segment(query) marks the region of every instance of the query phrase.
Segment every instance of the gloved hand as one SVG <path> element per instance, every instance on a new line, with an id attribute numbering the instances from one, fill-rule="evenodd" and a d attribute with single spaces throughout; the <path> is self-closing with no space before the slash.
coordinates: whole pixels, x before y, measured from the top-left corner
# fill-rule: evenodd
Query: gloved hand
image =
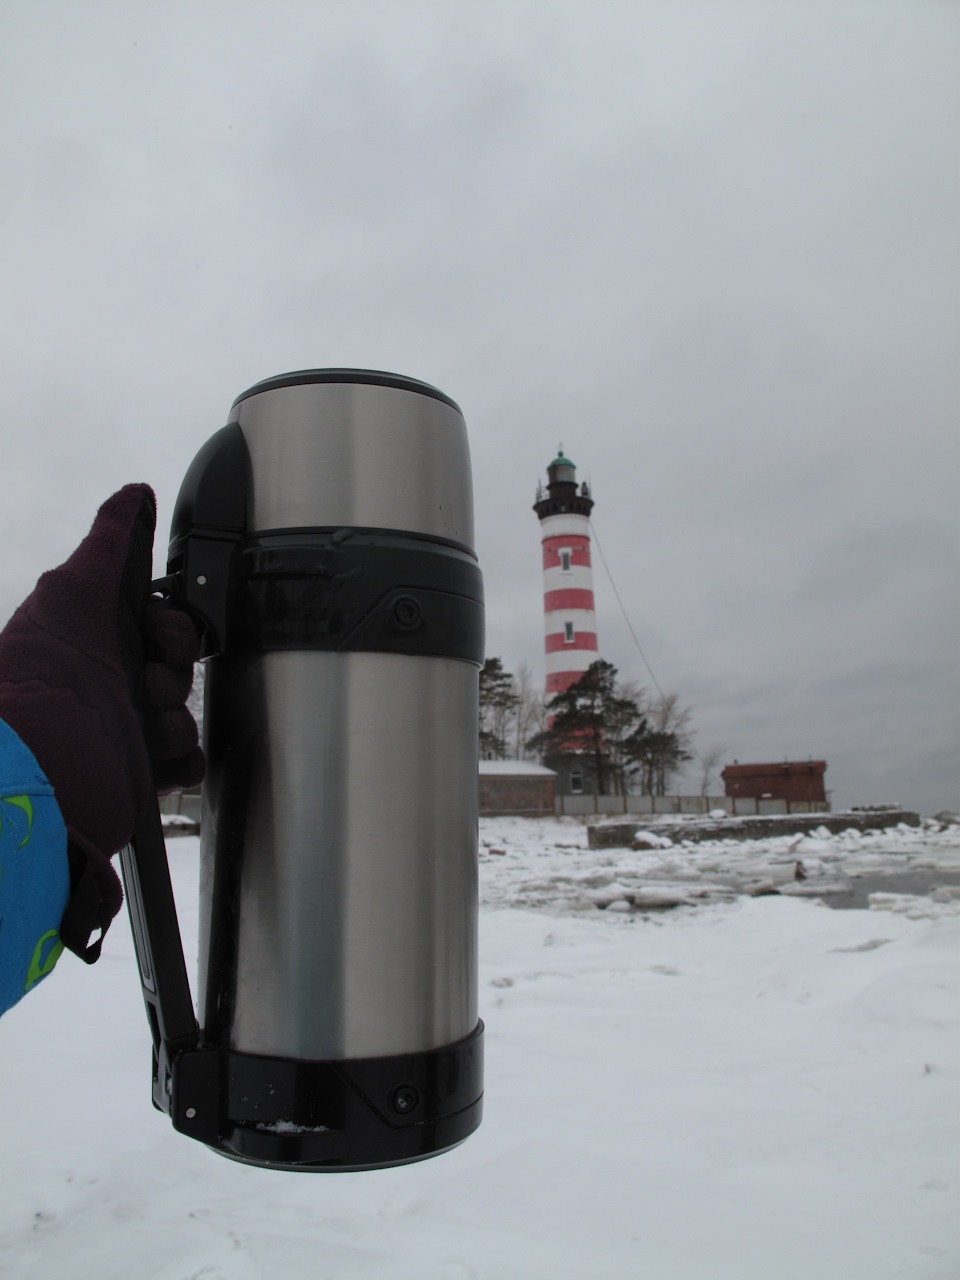
<path id="1" fill-rule="evenodd" d="M 161 791 L 198 784 L 204 768 L 195 724 L 185 705 L 200 644 L 189 616 L 149 596 L 156 500 L 148 485 L 136 484 L 124 487 L 103 504 L 87 537 L 63 566 L 46 573 L 0 634 L 0 716 L 30 749 L 52 785 L 67 830 L 71 896 L 61 922 L 60 935 L 63 944 L 90 963 L 98 957 L 103 935 L 122 903 L 122 890 L 109 858 L 130 841 L 142 806 L 154 801 L 151 775 Z M 98 928 L 101 936 L 91 943 L 90 936 Z"/>

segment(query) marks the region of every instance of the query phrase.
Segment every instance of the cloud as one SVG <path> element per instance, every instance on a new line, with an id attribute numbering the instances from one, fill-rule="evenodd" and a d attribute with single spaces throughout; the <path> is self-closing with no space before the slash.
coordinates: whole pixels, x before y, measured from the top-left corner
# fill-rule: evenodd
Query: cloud
<path id="1" fill-rule="evenodd" d="M 836 800 L 909 778 L 898 800 L 955 805 L 957 731 L 942 711 L 956 675 L 956 541 L 958 273 L 958 11 L 945 5 L 692 4 L 194 4 L 182 6 L 7 4 L 0 16 L 0 105 L 6 116 L 0 259 L 8 294 L 2 334 L 5 545 L 0 614 L 9 613 L 41 570 L 67 555 L 110 490 L 139 477 L 156 485 L 164 525 L 186 465 L 244 387 L 284 368 L 348 364 L 396 370 L 434 382 L 463 405 L 471 433 L 490 644 L 510 665 L 541 660 L 541 605 L 534 486 L 560 440 L 594 486 L 597 527 L 627 609 L 660 682 L 694 703 L 702 737 L 770 754 L 831 752 Z M 646 675 L 613 596 L 597 572 L 600 648 L 631 678 Z M 893 707 L 899 730 L 885 757 L 875 707 Z"/>

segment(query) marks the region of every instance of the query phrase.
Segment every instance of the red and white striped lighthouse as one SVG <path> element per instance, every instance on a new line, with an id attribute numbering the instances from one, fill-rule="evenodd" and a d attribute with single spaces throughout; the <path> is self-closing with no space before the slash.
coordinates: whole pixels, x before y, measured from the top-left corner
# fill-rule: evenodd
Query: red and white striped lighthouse
<path id="1" fill-rule="evenodd" d="M 593 503 L 586 483 L 577 487 L 574 464 L 560 451 L 549 465 L 547 493 L 539 484 L 534 508 L 541 522 L 543 562 L 546 666 L 546 694 L 548 698 L 568 689 L 598 657 L 596 621 L 592 577 L 589 518 Z"/>

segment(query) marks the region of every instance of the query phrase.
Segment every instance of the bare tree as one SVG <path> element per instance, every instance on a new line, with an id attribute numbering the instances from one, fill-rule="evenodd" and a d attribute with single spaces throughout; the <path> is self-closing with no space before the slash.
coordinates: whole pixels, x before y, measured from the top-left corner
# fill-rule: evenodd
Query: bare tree
<path id="1" fill-rule="evenodd" d="M 651 789 L 655 794 L 665 795 L 673 777 L 683 773 L 686 762 L 693 758 L 691 752 L 693 733 L 691 728 L 692 708 L 680 707 L 679 695 L 673 693 L 648 703 L 647 714 L 652 732 L 651 741 L 651 756 L 654 762 L 650 777 Z"/>
<path id="2" fill-rule="evenodd" d="M 514 711 L 514 757 L 519 760 L 528 758 L 529 754 L 525 743 L 539 730 L 543 714 L 544 699 L 542 694 L 535 684 L 533 673 L 529 665 L 523 662 L 518 667 L 514 681 L 514 690 L 517 700 Z"/>
<path id="3" fill-rule="evenodd" d="M 606 745 L 610 758 L 612 789 L 614 794 L 626 794 L 630 792 L 641 769 L 631 749 L 643 732 L 647 722 L 646 716 L 647 690 L 636 681 L 616 681 L 606 723 Z"/>
<path id="4" fill-rule="evenodd" d="M 676 733 L 682 745 L 689 746 L 691 737 L 690 722 L 692 718 L 692 708 L 682 708 L 679 703 L 679 694 L 673 693 L 652 701 L 648 705 L 648 714 L 653 728 L 659 731 Z"/>
<path id="5" fill-rule="evenodd" d="M 548 700 L 543 693 L 539 693 L 534 698 L 531 704 L 531 736 L 523 742 L 523 758 L 537 761 L 542 764 L 545 757 L 545 744 L 550 713 L 548 709 Z"/>
<path id="6" fill-rule="evenodd" d="M 727 753 L 728 749 L 725 744 L 714 744 L 710 748 L 695 753 L 695 759 L 701 772 L 701 778 L 700 795 L 705 797 L 710 794 L 711 781 L 719 783 L 717 768 L 723 758 Z"/>

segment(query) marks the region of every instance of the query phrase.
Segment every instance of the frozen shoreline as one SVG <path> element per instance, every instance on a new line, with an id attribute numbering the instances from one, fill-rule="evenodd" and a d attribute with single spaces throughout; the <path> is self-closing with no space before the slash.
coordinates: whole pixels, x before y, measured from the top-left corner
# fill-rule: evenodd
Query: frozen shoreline
<path id="1" fill-rule="evenodd" d="M 929 881 L 914 909 L 930 911 L 936 918 L 960 910 L 960 901 L 928 902 L 929 890 L 960 879 L 960 827 L 930 823 L 917 827 L 903 825 L 884 831 L 830 833 L 824 826 L 805 836 L 791 832 L 755 840 L 717 839 L 678 844 L 654 828 L 637 828 L 636 842 L 650 848 L 588 848 L 588 831 L 574 819 L 490 818 L 481 821 L 481 899 L 486 905 L 519 906 L 561 914 L 592 914 L 599 908 L 628 914 L 676 906 L 694 908 L 747 896 L 774 894 L 818 898 L 844 905 L 843 898 L 854 900 L 859 882 L 869 883 L 869 892 L 883 891 L 887 876 L 928 875 Z"/>
<path id="2" fill-rule="evenodd" d="M 957 850 L 921 831 L 843 849 L 724 846 L 711 850 L 588 851 L 582 826 L 497 819 L 482 823 L 480 1012 L 487 1025 L 486 1115 L 478 1134 L 445 1156 L 405 1168 L 360 1174 L 305 1177 L 237 1166 L 178 1135 L 149 1102 L 150 1050 L 128 925 L 119 918 L 93 970 L 66 956 L 51 979 L 0 1021 L 0 1111 L 7 1176 L 0 1214 L 0 1274 L 18 1277 L 54 1272 L 63 1280 L 274 1280 L 579 1280 L 597 1274 L 607 1280 L 851 1280 L 953 1280 L 960 1270 L 960 1234 L 954 1202 L 960 1181 L 960 961 L 960 920 L 953 914 L 915 919 L 893 910 L 829 911 L 813 897 L 741 895 L 672 910 L 602 910 L 588 898 L 586 876 L 665 876 L 672 859 L 686 888 L 714 879 L 717 867 L 788 872 L 797 859 L 848 873 L 877 866 L 955 866 Z M 189 967 L 196 950 L 197 840 L 189 837 L 170 842 L 170 858 Z"/>

